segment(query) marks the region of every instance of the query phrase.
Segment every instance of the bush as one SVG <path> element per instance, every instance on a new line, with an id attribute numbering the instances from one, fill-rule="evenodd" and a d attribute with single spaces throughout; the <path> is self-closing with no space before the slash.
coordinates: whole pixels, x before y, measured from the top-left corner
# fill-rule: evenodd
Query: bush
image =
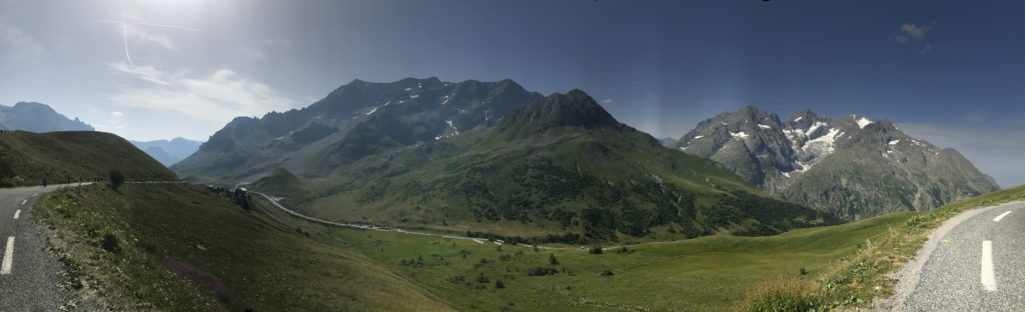
<path id="1" fill-rule="evenodd" d="M 123 185 L 125 181 L 125 177 L 120 171 L 116 170 L 110 170 L 108 174 L 110 183 L 110 185 L 115 191 L 119 189 Z"/>
<path id="2" fill-rule="evenodd" d="M 504 289 L 506 287 L 502 281 L 501 280 L 497 280 L 494 287 L 497 289 Z"/>
<path id="3" fill-rule="evenodd" d="M 112 234 L 105 234 L 102 242 L 101 247 L 105 250 L 112 253 L 120 253 L 120 248 L 119 243 L 116 237 Z"/>
<path id="4" fill-rule="evenodd" d="M 756 287 L 753 291 L 748 294 L 738 310 L 744 311 L 757 312 L 808 311 L 814 307 L 814 302 L 808 293 L 808 289 L 806 284 L 800 280 L 793 278 L 779 278 L 781 279 L 764 282 Z"/>
<path id="5" fill-rule="evenodd" d="M 543 267 L 535 267 L 533 268 L 528 270 L 526 274 L 528 275 L 526 276 L 540 276 L 553 275 L 558 273 L 558 270 L 557 270 L 553 268 Z"/>
<path id="6" fill-rule="evenodd" d="M 553 265 L 558 265 L 559 263 L 557 259 L 554 255 L 555 254 L 550 254 L 549 261 L 550 264 Z"/>
<path id="7" fill-rule="evenodd" d="M 592 254 L 603 254 L 603 250 L 601 246 L 592 246 L 591 248 L 590 246 L 589 253 Z"/>
<path id="8" fill-rule="evenodd" d="M 615 274 L 610 270 L 603 270 L 600 274 L 600 276 L 612 276 Z"/>

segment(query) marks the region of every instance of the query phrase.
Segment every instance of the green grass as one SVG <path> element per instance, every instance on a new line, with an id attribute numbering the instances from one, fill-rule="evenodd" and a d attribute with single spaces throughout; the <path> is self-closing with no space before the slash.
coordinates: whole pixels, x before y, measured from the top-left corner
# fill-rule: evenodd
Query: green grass
<path id="1" fill-rule="evenodd" d="M 870 248 L 867 244 L 860 247 L 850 256 L 835 264 L 831 271 L 822 278 L 806 294 L 819 309 L 829 309 L 839 307 L 854 308 L 865 307 L 878 298 L 891 295 L 897 281 L 892 276 L 920 250 L 931 231 L 945 220 L 970 209 L 995 205 L 1014 201 L 1025 200 L 1025 185 L 1018 187 L 989 193 L 949 204 L 928 212 L 906 213 L 905 222 L 891 223 L 888 231 L 874 239 Z"/>
<path id="2" fill-rule="evenodd" d="M 125 140 L 113 134 L 89 131 L 37 133 L 15 131 L 0 135 L 0 186 L 12 186 L 41 185 L 45 179 L 49 184 L 76 182 L 80 180 L 90 181 L 105 178 L 109 170 L 116 169 L 122 172 L 128 180 L 150 181 L 157 180 L 175 180 L 175 175 L 171 171 Z"/>
<path id="3" fill-rule="evenodd" d="M 626 246 L 627 254 L 612 249 L 596 256 L 577 246 L 555 246 L 550 250 L 518 246 L 373 231 L 334 228 L 306 223 L 268 206 L 263 200 L 253 200 L 253 210 L 248 212 L 193 186 L 182 185 L 126 185 L 120 194 L 99 185 L 51 193 L 37 207 L 37 213 L 71 241 L 67 251 L 86 270 L 112 286 L 120 300 L 136 305 L 144 302 L 165 310 L 378 310 L 589 311 L 708 311 L 813 305 L 825 309 L 840 306 L 860 306 L 888 292 L 894 282 L 887 277 L 920 247 L 926 231 L 942 220 L 968 208 L 1025 198 L 1025 187 L 985 195 L 926 213 L 895 213 L 842 225 L 801 229 L 766 237 L 710 236 L 673 242 L 652 242 Z M 119 241 L 120 252 L 105 251 L 103 242 L 109 233 Z M 196 270 L 172 270 L 167 259 L 178 259 Z M 528 276 L 528 271 L 552 267 L 557 273 L 544 276 Z M 549 255 L 557 257 L 558 265 L 549 264 Z"/>
<path id="4" fill-rule="evenodd" d="M 634 310 L 641 311 L 710 310 L 728 310 L 744 299 L 748 291 L 765 280 L 785 276 L 811 281 L 830 272 L 830 268 L 843 258 L 851 255 L 867 239 L 875 239 L 885 234 L 891 226 L 903 223 L 910 214 L 894 214 L 845 225 L 797 230 L 770 237 L 741 237 L 721 235 L 673 242 L 657 242 L 626 246 L 631 253 L 618 253 L 612 249 L 600 255 L 593 255 L 575 246 L 563 246 L 556 250 L 534 250 L 530 247 L 505 245 L 499 250 L 496 244 L 358 230 L 324 229 L 339 248 L 356 249 L 381 265 L 426 288 L 433 294 L 460 310 L 513 311 L 592 311 Z M 556 268 L 560 273 L 546 276 L 527 276 L 527 271 L 535 267 Z M 549 265 L 549 255 L 555 255 L 560 265 Z M 498 289 L 493 284 L 500 279 L 506 288 Z M 602 271 L 611 271 L 613 276 L 601 276 Z M 477 283 L 482 274 L 489 282 Z M 804 276 L 799 273 L 802 267 L 809 273 Z"/>
<path id="5" fill-rule="evenodd" d="M 53 192 L 45 196 L 35 207 L 35 215 L 54 228 L 66 244 L 65 249 L 76 274 L 93 276 L 109 289 L 114 303 L 132 311 L 152 306 L 158 310 L 185 311 L 206 310 L 313 311 L 450 310 L 447 306 L 425 293 L 422 288 L 383 268 L 359 253 L 323 243 L 289 219 L 279 220 L 258 211 L 246 211 L 200 188 L 182 184 L 126 184 L 117 192 L 98 184 Z"/>

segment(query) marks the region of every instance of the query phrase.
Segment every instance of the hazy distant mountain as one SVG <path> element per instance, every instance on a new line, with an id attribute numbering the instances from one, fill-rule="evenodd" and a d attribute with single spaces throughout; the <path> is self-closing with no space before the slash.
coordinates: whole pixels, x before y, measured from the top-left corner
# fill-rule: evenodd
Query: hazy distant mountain
<path id="1" fill-rule="evenodd" d="M 709 160 L 664 147 L 654 137 L 618 122 L 591 97 L 575 89 L 565 94 L 555 94 L 520 105 L 498 122 L 481 127 L 461 127 L 414 145 L 396 147 L 355 160 L 344 166 L 317 172 L 304 182 L 290 172 L 278 169 L 272 174 L 252 184 L 254 188 L 287 197 L 292 204 L 312 215 L 342 220 L 445 229 L 466 229 L 510 236 L 560 234 L 553 240 L 574 241 L 578 235 L 588 240 L 651 239 L 676 239 L 719 233 L 758 235 L 779 233 L 792 228 L 835 223 L 839 220 L 829 214 L 783 201 L 757 190 L 728 170 Z M 374 126 L 387 129 L 385 122 Z M 383 119 L 392 123 L 402 119 Z"/>
<path id="2" fill-rule="evenodd" d="M 18 102 L 12 107 L 0 105 L 0 128 L 10 130 L 21 130 L 33 132 L 76 131 L 94 131 L 93 127 L 79 120 L 77 117 L 72 120 L 57 112 L 50 107 L 44 104 L 32 102 Z"/>
<path id="3" fill-rule="evenodd" d="M 540 94 L 529 92 L 513 81 L 483 82 L 472 80 L 457 83 L 443 82 L 434 77 L 426 79 L 409 78 L 389 83 L 375 83 L 356 80 L 338 88 L 319 101 L 301 109 L 269 113 L 260 118 L 238 117 L 217 132 L 192 155 L 171 167 L 181 176 L 193 180 L 232 181 L 250 181 L 258 179 L 279 167 L 301 176 L 329 172 L 360 158 L 393 148 L 430 142 L 492 123 L 531 100 L 541 98 Z"/>
<path id="4" fill-rule="evenodd" d="M 819 116 L 810 111 L 800 112 L 784 122 L 777 116 L 749 106 L 735 112 L 723 113 L 700 123 L 673 146 L 691 154 L 710 158 L 723 164 L 749 182 L 771 193 L 780 195 L 791 201 L 830 212 L 849 219 L 857 219 L 894 211 L 909 210 L 929 210 L 949 202 L 998 189 L 993 179 L 981 173 L 955 149 L 940 149 L 924 141 L 907 136 L 888 120 L 874 121 L 868 117 L 851 115 L 835 120 Z"/>
<path id="5" fill-rule="evenodd" d="M 170 140 L 158 140 L 141 142 L 139 141 L 131 141 L 131 143 L 156 159 L 161 163 L 168 167 L 184 159 L 197 151 L 199 147 L 203 142 L 186 139 L 179 137 Z"/>

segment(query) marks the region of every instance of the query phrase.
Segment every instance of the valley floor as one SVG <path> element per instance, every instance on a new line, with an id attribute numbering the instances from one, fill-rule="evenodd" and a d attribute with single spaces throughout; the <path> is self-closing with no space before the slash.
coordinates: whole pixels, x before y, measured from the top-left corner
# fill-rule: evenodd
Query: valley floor
<path id="1" fill-rule="evenodd" d="M 934 213 L 895 213 L 844 225 L 801 229 L 770 237 L 710 236 L 688 240 L 607 247 L 602 254 L 592 254 L 587 247 L 576 246 L 542 249 L 493 242 L 331 227 L 295 217 L 254 196 L 248 211 L 195 186 L 180 184 L 130 184 L 116 192 L 101 184 L 52 193 L 41 199 L 35 211 L 69 240 L 68 252 L 87 272 L 106 282 L 116 300 L 132 307 L 153 307 L 163 310 L 364 310 L 603 311 L 712 311 L 736 309 L 752 299 L 752 292 L 779 281 L 791 281 L 807 286 L 805 292 L 822 292 L 815 305 L 858 305 L 890 291 L 893 281 L 885 276 L 922 245 L 918 236 L 894 237 L 895 233 L 923 233 L 931 227 L 921 225 L 948 217 L 966 207 L 1005 198 L 963 203 Z"/>

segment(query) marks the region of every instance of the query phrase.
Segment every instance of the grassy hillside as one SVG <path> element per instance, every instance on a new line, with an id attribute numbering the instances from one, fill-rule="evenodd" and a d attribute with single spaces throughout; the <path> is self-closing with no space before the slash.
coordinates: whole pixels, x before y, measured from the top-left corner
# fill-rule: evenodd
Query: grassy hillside
<path id="1" fill-rule="evenodd" d="M 112 302 L 126 310 L 211 311 L 225 310 L 284 311 L 368 311 L 451 310 L 447 305 L 423 293 L 422 288 L 383 268 L 359 253 L 326 244 L 285 220 L 279 221 L 259 211 L 247 211 L 205 190 L 185 184 L 126 184 L 117 193 L 102 184 L 61 190 L 47 195 L 35 207 L 34 214 L 57 231 L 74 266 L 73 274 L 81 282 L 83 275 L 96 277 L 109 291 Z"/>
<path id="2" fill-rule="evenodd" d="M 620 252 L 624 245 L 606 245 L 603 254 L 591 254 L 588 249 L 576 246 L 547 245 L 538 250 L 522 245 L 496 244 L 483 239 L 478 242 L 392 233 L 328 228 L 307 224 L 304 229 L 340 248 L 357 250 L 382 266 L 420 285 L 458 310 L 509 311 L 711 311 L 730 310 L 745 298 L 747 292 L 765 280 L 785 277 L 809 281 L 826 278 L 843 258 L 852 256 L 868 239 L 875 240 L 885 235 L 890 227 L 905 222 L 910 215 L 903 212 L 843 225 L 795 230 L 777 236 L 761 237 L 745 237 L 718 235 L 673 242 L 654 242 L 625 246 L 626 252 Z M 291 218 L 278 211 L 267 210 L 283 219 Z M 550 257 L 555 257 L 557 264 L 550 263 Z"/>
<path id="3" fill-rule="evenodd" d="M 0 134 L 0 186 L 18 186 L 43 184 L 44 179 L 51 184 L 83 180 L 87 181 L 105 178 L 110 169 L 120 170 L 129 181 L 175 180 L 174 173 L 135 147 L 127 141 L 113 134 L 98 132 L 64 132 L 34 133 L 19 131 Z"/>

